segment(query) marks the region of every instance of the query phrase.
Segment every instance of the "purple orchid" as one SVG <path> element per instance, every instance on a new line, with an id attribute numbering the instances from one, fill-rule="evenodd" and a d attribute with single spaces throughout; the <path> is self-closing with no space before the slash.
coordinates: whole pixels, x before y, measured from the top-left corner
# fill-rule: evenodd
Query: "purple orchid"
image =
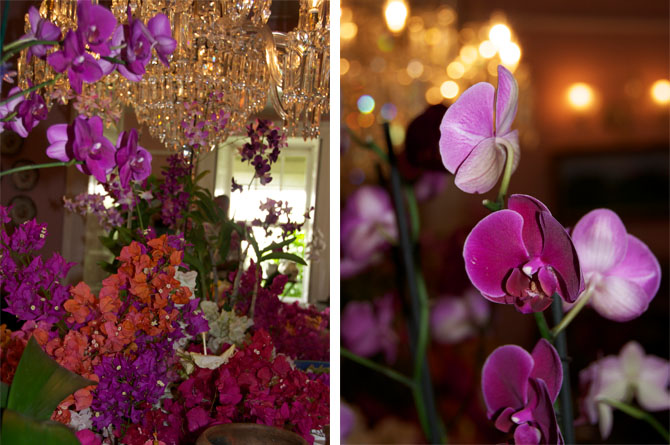
<path id="1" fill-rule="evenodd" d="M 502 346 L 493 351 L 484 364 L 482 372 L 482 389 L 489 419 L 494 420 L 496 428 L 507 433 L 513 431 L 515 442 L 519 444 L 564 444 L 563 438 L 558 426 L 553 406 L 561 387 L 563 374 L 560 358 L 553 346 L 546 339 L 540 339 L 531 354 L 517 345 L 508 345 Z"/>
<path id="2" fill-rule="evenodd" d="M 496 303 L 514 304 L 518 311 L 526 313 L 543 311 L 552 304 L 552 295 L 556 292 L 568 303 L 574 302 L 584 287 L 583 280 L 576 251 L 568 234 L 561 224 L 554 218 L 544 204 L 529 195 L 511 195 L 508 201 L 508 209 L 498 211 L 487 216 L 475 226 L 465 241 L 464 252 L 466 271 L 471 281 L 484 297 Z"/>
<path id="3" fill-rule="evenodd" d="M 393 305 L 393 297 L 390 293 L 372 303 L 368 301 L 352 301 L 344 308 L 341 319 L 342 344 L 356 354 L 366 357 L 372 356 L 380 352 L 384 352 L 386 361 L 390 363 L 396 360 L 397 336 L 393 330 L 392 325 L 394 316 Z"/>
<path id="4" fill-rule="evenodd" d="M 172 38 L 172 32 L 169 20 L 167 16 L 163 14 L 157 14 L 147 23 L 147 27 L 151 34 L 152 40 L 153 40 L 152 45 L 159 59 L 165 66 L 170 66 L 167 57 L 175 51 L 176 47 L 176 40 Z"/>
<path id="5" fill-rule="evenodd" d="M 613 424 L 612 406 L 604 402 L 605 399 L 629 403 L 634 397 L 642 408 L 647 411 L 661 411 L 670 409 L 670 393 L 668 389 L 670 382 L 670 362 L 659 357 L 646 355 L 642 347 L 636 341 L 630 341 L 621 350 L 619 356 L 607 356 L 591 364 L 579 373 L 580 385 L 586 389 L 586 394 L 581 404 L 581 410 L 591 424 L 599 423 L 600 434 L 605 439 L 610 435 Z"/>
<path id="6" fill-rule="evenodd" d="M 349 405 L 348 405 L 342 401 L 340 403 L 340 435 L 341 443 L 345 443 L 346 440 L 351 433 L 354 428 L 356 420 L 354 412 Z"/>
<path id="7" fill-rule="evenodd" d="M 12 130 L 22 137 L 27 137 L 28 133 L 41 121 L 47 118 L 48 111 L 44 99 L 37 92 L 31 92 L 26 99 L 26 96 L 20 96 L 0 106 L 0 118 L 3 118 L 14 112 L 17 113 L 15 117 L 9 121 L 0 124 L 0 133 L 6 128 Z M 9 91 L 9 97 L 21 91 L 17 86 Z"/>
<path id="8" fill-rule="evenodd" d="M 104 7 L 99 5 L 93 5 L 90 0 L 79 0 L 77 6 L 77 32 L 90 50 L 95 52 L 103 56 L 108 56 L 110 52 L 108 40 L 116 28 L 117 22 L 111 11 Z"/>
<path id="9" fill-rule="evenodd" d="M 142 21 L 133 18 L 130 7 L 128 9 L 128 23 L 118 27 L 114 33 L 111 44 L 115 47 L 123 47 L 117 55 L 125 62 L 125 65 L 118 65 L 117 70 L 130 81 L 139 82 L 146 71 L 146 65 L 150 62 L 153 36 Z"/>
<path id="10" fill-rule="evenodd" d="M 479 292 L 472 288 L 461 297 L 444 297 L 437 299 L 431 307 L 430 316 L 431 335 L 436 341 L 447 344 L 460 342 L 477 334 L 478 329 L 486 324 L 490 316 L 490 303 L 480 297 Z"/>
<path id="11" fill-rule="evenodd" d="M 101 119 L 96 116 L 89 118 L 78 116 L 72 124 L 59 124 L 51 126 L 47 131 L 47 137 L 50 143 L 46 152 L 49 157 L 65 162 L 75 159 L 79 161 L 84 161 L 84 165 L 77 165 L 78 169 L 84 173 L 92 175 L 101 183 L 105 183 L 108 174 L 116 164 L 114 159 L 115 150 L 112 144 L 103 134 L 103 124 Z"/>
<path id="12" fill-rule="evenodd" d="M 478 83 L 466 90 L 456 102 L 448 108 L 440 125 L 441 135 L 439 144 L 442 161 L 447 170 L 455 175 L 455 186 L 468 193 L 484 193 L 492 189 L 503 171 L 506 155 L 505 147 L 513 152 L 513 170 L 517 167 L 519 160 L 518 130 L 510 130 L 517 111 L 518 85 L 512 74 L 502 66 L 498 66 L 498 92 L 491 84 L 484 82 Z"/>
<path id="13" fill-rule="evenodd" d="M 103 76 L 103 72 L 95 59 L 86 50 L 84 41 L 81 35 L 71 30 L 69 30 L 65 38 L 62 49 L 49 55 L 46 60 L 56 72 L 61 73 L 67 70 L 69 80 L 72 88 L 77 94 L 81 94 L 83 82 L 91 83 L 97 81 Z"/>
<path id="14" fill-rule="evenodd" d="M 147 178 L 151 173 L 151 166 L 152 156 L 147 150 L 138 145 L 138 135 L 136 129 L 131 129 L 120 134 L 117 143 L 116 162 L 119 167 L 119 175 L 122 186 L 127 187 L 130 180 L 141 181 Z"/>
<path id="15" fill-rule="evenodd" d="M 390 241 L 397 238 L 397 230 L 394 211 L 388 192 L 379 186 L 363 186 L 350 196 L 341 215 L 341 277 L 346 278 L 356 274 L 371 264 L 379 260 L 384 251 L 390 247 Z"/>
<path id="16" fill-rule="evenodd" d="M 59 40 L 61 35 L 61 31 L 59 27 L 49 21 L 42 18 L 36 8 L 33 6 L 29 8 L 28 16 L 28 20 L 32 29 L 28 33 L 21 37 L 21 40 L 29 39 L 51 41 Z M 27 63 L 31 60 L 32 56 L 43 58 L 50 47 L 49 45 L 35 45 L 30 47 L 29 46 L 26 56 Z"/>
<path id="17" fill-rule="evenodd" d="M 647 308 L 659 289 L 661 274 L 660 264 L 647 245 L 634 236 L 627 233 L 623 223 L 616 213 L 607 209 L 598 209 L 590 212 L 580 219 L 572 231 L 572 238 L 578 254 L 588 291 L 591 295 L 588 303 L 602 316 L 615 321 L 624 322 L 640 316 Z M 584 298 L 590 297 L 585 293 Z"/>

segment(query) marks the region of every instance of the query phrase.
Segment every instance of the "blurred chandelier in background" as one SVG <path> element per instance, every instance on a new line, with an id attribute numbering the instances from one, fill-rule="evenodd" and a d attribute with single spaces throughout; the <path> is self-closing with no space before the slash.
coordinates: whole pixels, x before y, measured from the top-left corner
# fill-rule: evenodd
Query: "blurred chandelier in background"
<path id="1" fill-rule="evenodd" d="M 404 140 L 404 130 L 409 122 L 429 105 L 452 103 L 465 89 L 477 82 L 486 81 L 497 84 L 497 64 L 503 64 L 514 72 L 522 89 L 528 78 L 520 63 L 521 49 L 514 39 L 514 34 L 502 15 L 494 15 L 487 23 L 464 23 L 459 29 L 457 11 L 451 6 L 436 7 L 432 5 L 418 6 L 410 10 L 405 0 L 388 0 L 384 6 L 379 2 L 363 2 L 344 0 L 341 9 L 341 91 L 346 92 L 342 98 L 342 117 L 345 124 L 354 131 L 364 130 L 384 121 L 391 121 L 391 133 L 394 145 L 401 145 Z"/>
<path id="2" fill-rule="evenodd" d="M 154 55 L 141 82 L 130 82 L 115 71 L 96 84 L 85 85 L 85 94 L 96 94 L 111 98 L 112 106 L 120 110 L 125 105 L 133 107 L 139 122 L 147 124 L 150 133 L 170 148 L 178 150 L 188 143 L 181 124 L 195 108 L 201 117 L 224 112 L 229 113 L 229 120 L 224 132 L 209 134 L 204 149 L 212 149 L 229 135 L 242 132 L 250 116 L 263 110 L 269 100 L 291 134 L 301 134 L 305 139 L 318 137 L 321 116 L 329 111 L 329 8 L 326 0 L 299 0 L 299 25 L 289 33 L 272 32 L 267 24 L 272 0 L 112 0 L 111 9 L 119 23 L 126 23 L 128 6 L 134 17 L 146 21 L 157 13 L 167 14 L 178 46 L 170 59 L 170 67 L 165 67 Z M 52 21 L 64 32 L 76 26 L 76 0 L 43 0 L 39 10 L 42 17 Z M 55 75 L 45 61 L 34 57 L 26 64 L 24 51 L 19 62 L 19 76 L 25 88 L 29 79 L 34 85 L 50 79 Z M 63 76 L 47 89 L 45 96 L 50 107 L 52 93 L 69 90 L 67 77 Z"/>

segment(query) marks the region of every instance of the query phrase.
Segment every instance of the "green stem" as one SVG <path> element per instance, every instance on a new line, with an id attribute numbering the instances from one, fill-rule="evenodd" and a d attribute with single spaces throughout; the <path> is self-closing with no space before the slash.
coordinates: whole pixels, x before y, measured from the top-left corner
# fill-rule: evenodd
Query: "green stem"
<path id="1" fill-rule="evenodd" d="M 634 418 L 646 421 L 650 425 L 663 436 L 665 442 L 670 443 L 670 433 L 652 416 L 648 413 L 628 404 L 616 400 L 604 398 L 600 400 L 600 401 L 620 410 L 626 414 Z"/>
<path id="2" fill-rule="evenodd" d="M 0 177 L 22 171 L 45 168 L 58 167 L 62 166 L 67 167 L 78 164 L 82 164 L 84 163 L 81 161 L 72 160 L 68 162 L 59 162 L 22 166 L 0 172 Z"/>
<path id="3" fill-rule="evenodd" d="M 545 317 L 543 312 L 535 312 L 534 315 L 538 328 L 542 337 L 549 341 L 553 343 L 554 339 L 554 335 L 551 332 L 546 321 Z"/>
<path id="4" fill-rule="evenodd" d="M 14 55 L 19 52 L 29 47 L 39 45 L 46 45 L 53 46 L 61 44 L 57 41 L 35 40 L 19 40 L 7 45 L 3 48 L 3 54 L 1 62 L 5 62 Z"/>
<path id="5" fill-rule="evenodd" d="M 576 305 L 563 317 L 559 324 L 555 325 L 552 330 L 552 333 L 554 337 L 556 336 L 567 327 L 570 323 L 579 313 L 583 309 L 590 299 L 593 292 L 591 287 L 587 287 L 578 298 Z"/>
<path id="6" fill-rule="evenodd" d="M 406 376 L 392 369 L 382 365 L 380 365 L 373 361 L 356 354 L 341 346 L 340 350 L 341 356 L 349 359 L 361 365 L 369 368 L 407 386 L 411 389 L 414 390 L 416 386 L 415 382 Z"/>
<path id="7" fill-rule="evenodd" d="M 414 193 L 412 187 L 406 185 L 405 190 L 405 194 L 408 206 L 408 210 L 410 221 L 411 227 L 412 239 L 415 243 L 419 241 L 418 240 L 420 233 L 420 217 L 419 213 L 418 204 Z"/>
<path id="8" fill-rule="evenodd" d="M 101 59 L 103 59 L 112 63 L 124 65 L 126 65 L 126 62 L 120 59 L 115 58 L 107 56 L 101 56 Z"/>
<path id="9" fill-rule="evenodd" d="M 420 269 L 416 269 L 415 272 L 416 276 L 417 294 L 419 302 L 419 315 L 418 334 L 416 352 L 416 358 L 422 358 L 426 356 L 429 333 L 429 309 L 428 296 L 424 278 Z M 415 359 L 414 376 L 415 381 L 419 381 L 421 378 L 421 373 L 424 361 L 420 359 Z"/>
<path id="10" fill-rule="evenodd" d="M 56 75 L 52 80 L 46 81 L 22 91 L 16 93 L 2 101 L 0 101 L 0 105 L 3 105 L 18 97 L 23 96 L 47 86 L 52 84 L 56 82 L 62 75 L 62 73 Z"/>
<path id="11" fill-rule="evenodd" d="M 388 162 L 389 159 L 385 152 L 373 141 L 367 141 L 367 142 L 362 139 L 351 130 L 347 127 L 347 131 L 353 141 L 362 147 L 374 151 L 384 162 Z"/>
<path id="12" fill-rule="evenodd" d="M 504 206 L 505 199 L 511 178 L 514 161 L 514 154 L 513 149 L 506 143 L 502 143 L 505 147 L 507 156 L 502 180 L 497 198 L 497 203 L 500 204 L 501 208 Z"/>
<path id="13" fill-rule="evenodd" d="M 11 121 L 14 117 L 16 117 L 18 113 L 16 112 L 12 112 L 0 120 L 0 122 L 7 122 Z"/>

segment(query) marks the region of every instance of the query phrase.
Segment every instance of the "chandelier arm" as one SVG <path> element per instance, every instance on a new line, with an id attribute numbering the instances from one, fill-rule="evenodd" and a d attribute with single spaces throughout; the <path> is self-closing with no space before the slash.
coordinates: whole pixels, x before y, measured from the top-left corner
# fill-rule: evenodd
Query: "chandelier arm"
<path id="1" fill-rule="evenodd" d="M 260 34 L 263 39 L 265 53 L 266 63 L 269 69 L 271 79 L 275 86 L 281 86 L 283 79 L 283 74 L 279 65 L 278 58 L 277 48 L 275 40 L 275 35 L 280 33 L 273 33 L 266 23 L 260 29 Z"/>

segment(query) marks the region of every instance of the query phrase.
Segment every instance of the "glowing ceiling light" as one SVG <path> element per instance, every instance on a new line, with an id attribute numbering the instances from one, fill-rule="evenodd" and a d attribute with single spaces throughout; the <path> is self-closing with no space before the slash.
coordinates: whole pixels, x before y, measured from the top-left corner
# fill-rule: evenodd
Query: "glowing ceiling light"
<path id="1" fill-rule="evenodd" d="M 511 41 L 511 31 L 506 25 L 502 24 L 496 24 L 490 29 L 489 34 L 489 39 L 496 47 L 500 48 L 507 43 Z"/>
<path id="2" fill-rule="evenodd" d="M 440 90 L 441 95 L 445 98 L 451 99 L 457 96 L 459 91 L 459 87 L 457 83 L 453 81 L 449 80 L 442 83 Z"/>
<path id="3" fill-rule="evenodd" d="M 660 105 L 664 105 L 670 103 L 670 80 L 662 79 L 655 82 L 652 86 L 650 91 L 653 100 Z"/>
<path id="4" fill-rule="evenodd" d="M 516 65 L 519 61 L 521 57 L 521 49 L 516 43 L 512 42 L 508 42 L 501 47 L 499 51 L 501 62 L 505 65 Z"/>
<path id="5" fill-rule="evenodd" d="M 356 24 L 352 22 L 343 22 L 340 27 L 340 35 L 341 39 L 346 40 L 350 40 L 354 38 L 357 34 L 358 29 Z"/>
<path id="6" fill-rule="evenodd" d="M 408 8 L 404 1 L 400 0 L 391 0 L 387 2 L 384 13 L 387 25 L 390 31 L 397 33 L 403 30 L 405 26 L 408 15 Z"/>
<path id="7" fill-rule="evenodd" d="M 460 55 L 461 59 L 467 64 L 472 64 L 477 59 L 478 55 L 478 51 L 474 46 L 470 45 L 466 45 L 461 48 Z"/>
<path id="8" fill-rule="evenodd" d="M 458 79 L 462 77 L 463 76 L 465 72 L 465 68 L 463 64 L 462 63 L 458 61 L 454 61 L 447 66 L 447 73 L 450 77 L 454 79 Z"/>
<path id="9" fill-rule="evenodd" d="M 415 79 L 420 77 L 423 73 L 424 71 L 424 67 L 422 63 L 418 60 L 414 59 L 408 63 L 407 68 L 407 73 L 410 77 Z"/>
<path id="10" fill-rule="evenodd" d="M 567 100 L 572 107 L 577 110 L 586 110 L 592 106 L 594 99 L 594 93 L 592 88 L 588 85 L 584 83 L 575 83 L 568 88 L 567 95 Z"/>
<path id="11" fill-rule="evenodd" d="M 482 57 L 487 59 L 491 58 L 495 55 L 497 51 L 495 45 L 489 40 L 484 40 L 479 46 L 479 53 Z"/>

